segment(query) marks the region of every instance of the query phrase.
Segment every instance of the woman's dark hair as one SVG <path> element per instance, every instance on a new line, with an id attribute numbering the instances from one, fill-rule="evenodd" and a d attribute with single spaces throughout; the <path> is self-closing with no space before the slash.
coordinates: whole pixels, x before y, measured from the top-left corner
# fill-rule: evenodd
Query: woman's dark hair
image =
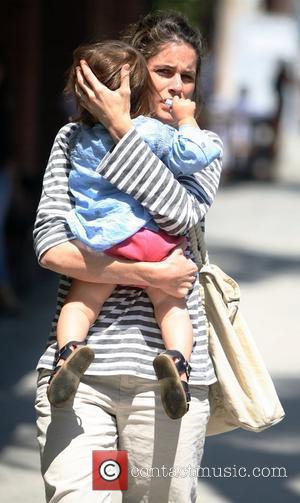
<path id="1" fill-rule="evenodd" d="M 69 94 L 74 95 L 77 103 L 78 113 L 76 117 L 72 117 L 72 120 L 80 121 L 92 125 L 97 121 L 92 116 L 80 103 L 80 101 L 76 94 L 76 69 L 81 59 L 86 60 L 93 72 L 99 80 L 111 90 L 116 90 L 120 85 L 120 71 L 122 66 L 128 63 L 130 67 L 131 109 L 131 117 L 136 117 L 139 115 L 150 115 L 153 110 L 152 100 L 156 91 L 150 76 L 145 59 L 139 51 L 123 41 L 110 40 L 81 46 L 76 49 L 73 54 L 73 64 L 69 72 L 66 85 L 64 90 L 65 94 Z"/>
<path id="2" fill-rule="evenodd" d="M 200 85 L 200 75 L 201 63 L 203 55 L 203 38 L 198 28 L 192 26 L 186 18 L 186 17 L 176 12 L 168 11 L 156 11 L 158 12 L 148 14 L 135 23 L 130 25 L 126 31 L 122 35 L 122 39 L 142 53 L 146 60 L 158 54 L 165 44 L 174 42 L 179 43 L 185 43 L 191 46 L 195 50 L 196 56 L 196 73 L 195 90 L 193 98 L 196 103 L 196 116 L 199 110 L 201 100 Z"/>

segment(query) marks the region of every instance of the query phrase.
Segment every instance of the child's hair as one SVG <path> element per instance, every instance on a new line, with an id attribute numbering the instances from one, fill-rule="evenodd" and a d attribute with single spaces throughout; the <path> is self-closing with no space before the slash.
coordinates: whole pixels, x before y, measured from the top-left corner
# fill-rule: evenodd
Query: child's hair
<path id="1" fill-rule="evenodd" d="M 92 125 L 97 122 L 93 116 L 80 104 L 80 100 L 76 93 L 76 68 L 79 64 L 80 60 L 84 59 L 98 79 L 102 83 L 112 90 L 119 88 L 121 83 L 120 76 L 121 67 L 126 64 L 130 65 L 131 110 L 130 114 L 132 118 L 142 115 L 151 115 L 153 112 L 153 97 L 156 91 L 149 73 L 145 59 L 140 52 L 126 43 L 121 41 L 112 40 L 80 46 L 73 52 L 73 63 L 68 75 L 66 85 L 64 91 L 67 95 L 74 95 L 77 104 L 78 114 L 72 120 L 83 122 Z"/>

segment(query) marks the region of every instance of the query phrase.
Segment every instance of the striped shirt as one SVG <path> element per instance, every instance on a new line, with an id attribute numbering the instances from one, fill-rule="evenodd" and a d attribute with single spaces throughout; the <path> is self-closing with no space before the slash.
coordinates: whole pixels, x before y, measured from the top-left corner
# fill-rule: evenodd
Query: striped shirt
<path id="1" fill-rule="evenodd" d="M 106 179 L 118 188 L 134 198 L 147 208 L 160 228 L 173 235 L 183 235 L 194 225 L 202 221 L 213 201 L 218 187 L 221 170 L 221 160 L 217 159 L 199 173 L 179 176 L 176 181 L 173 175 L 151 151 L 133 127 L 115 147 L 112 152 L 108 152 L 96 170 Z M 87 338 L 88 345 L 95 351 L 95 358 L 86 373 L 90 375 L 103 375 L 126 374 L 156 380 L 152 364 L 156 355 L 164 349 L 160 331 L 154 317 L 152 304 L 144 290 L 132 287 L 117 286 L 111 296 L 105 303 L 98 318 L 89 331 Z M 68 188 L 68 178 L 71 167 L 70 162 L 70 141 L 79 124 L 71 123 L 63 127 L 56 136 L 44 177 L 42 192 L 34 228 L 34 243 L 37 256 L 39 260 L 44 252 L 52 247 L 75 238 L 68 227 L 65 217 L 74 204 Z M 194 332 L 194 344 L 190 362 L 192 369 L 190 384 L 211 384 L 216 380 L 207 345 L 207 324 L 199 293 L 199 282 L 197 278 L 186 300 Z M 53 369 L 56 348 L 56 327 L 59 314 L 72 279 L 61 275 L 58 289 L 57 308 L 54 317 L 46 350 L 40 359 L 37 368 Z M 208 132 L 211 138 L 222 148 L 221 140 L 213 132 Z"/>

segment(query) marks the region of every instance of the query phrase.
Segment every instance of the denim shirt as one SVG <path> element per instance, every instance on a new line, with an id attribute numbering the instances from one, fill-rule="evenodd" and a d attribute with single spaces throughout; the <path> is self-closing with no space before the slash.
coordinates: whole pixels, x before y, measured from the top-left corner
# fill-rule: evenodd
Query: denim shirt
<path id="1" fill-rule="evenodd" d="M 98 166 L 106 154 L 114 147 L 114 143 L 108 131 L 100 123 L 91 127 L 82 124 L 72 141 L 70 158 L 72 167 L 69 177 L 69 188 L 75 200 L 74 208 L 67 214 L 67 221 L 70 228 L 75 237 L 96 251 L 103 251 L 123 241 L 134 234 L 144 226 L 158 232 L 158 227 L 147 210 L 137 201 L 115 187 L 101 176 L 97 171 Z M 209 138 L 207 132 L 191 126 L 182 126 L 179 130 L 164 124 L 153 118 L 140 116 L 132 121 L 139 134 L 152 150 L 172 172 L 175 177 L 185 174 L 191 174 L 201 170 L 221 155 L 220 147 Z"/>

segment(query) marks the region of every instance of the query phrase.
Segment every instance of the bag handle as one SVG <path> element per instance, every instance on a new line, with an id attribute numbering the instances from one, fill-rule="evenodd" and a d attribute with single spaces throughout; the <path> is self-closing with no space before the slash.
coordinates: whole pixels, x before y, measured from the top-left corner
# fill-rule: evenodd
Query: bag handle
<path id="1" fill-rule="evenodd" d="M 188 234 L 190 242 L 191 249 L 195 260 L 195 262 L 198 267 L 199 271 L 200 271 L 203 265 L 209 265 L 209 258 L 208 253 L 205 242 L 204 236 L 204 232 L 202 231 L 201 224 L 196 224 L 189 230 Z"/>

